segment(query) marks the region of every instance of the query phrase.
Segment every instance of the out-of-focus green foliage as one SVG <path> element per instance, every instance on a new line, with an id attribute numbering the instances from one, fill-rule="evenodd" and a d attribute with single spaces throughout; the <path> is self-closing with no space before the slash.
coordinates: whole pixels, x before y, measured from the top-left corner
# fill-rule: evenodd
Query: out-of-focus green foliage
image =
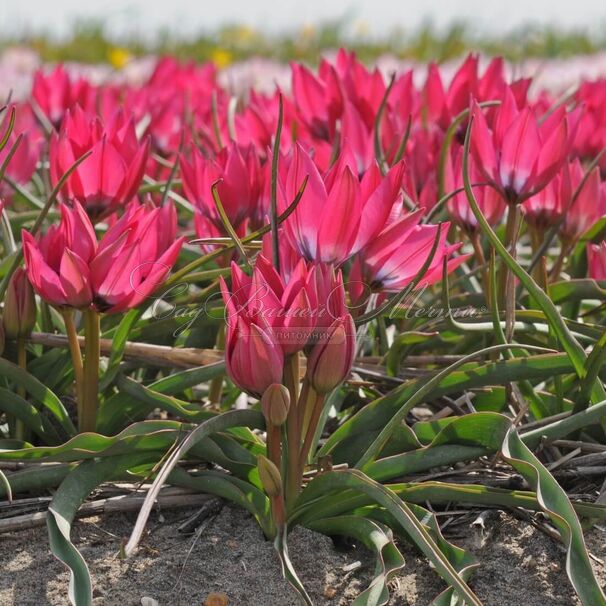
<path id="1" fill-rule="evenodd" d="M 22 43 L 36 50 L 44 61 L 75 61 L 92 63 L 107 61 L 120 65 L 130 57 L 151 54 L 167 54 L 200 61 L 212 60 L 221 67 L 233 62 L 254 56 L 267 57 L 279 60 L 299 60 L 315 62 L 321 52 L 343 46 L 356 50 L 361 59 L 369 61 L 387 53 L 403 58 L 440 61 L 456 57 L 469 50 L 475 50 L 494 55 L 501 55 L 512 61 L 530 57 L 562 57 L 595 52 L 606 48 L 606 31 L 593 36 L 581 30 L 563 30 L 530 26 L 502 35 L 477 31 L 462 23 L 454 23 L 447 31 L 439 32 L 429 23 L 414 30 L 396 29 L 371 36 L 360 23 L 354 30 L 347 21 L 330 22 L 271 35 L 243 25 L 229 25 L 213 31 L 202 31 L 196 36 L 184 39 L 173 32 L 161 31 L 155 36 L 142 37 L 132 34 L 128 38 L 116 39 L 110 36 L 102 22 L 89 21 L 75 23 L 70 37 L 58 40 L 47 34 L 21 34 L 0 38 L 0 48 Z"/>

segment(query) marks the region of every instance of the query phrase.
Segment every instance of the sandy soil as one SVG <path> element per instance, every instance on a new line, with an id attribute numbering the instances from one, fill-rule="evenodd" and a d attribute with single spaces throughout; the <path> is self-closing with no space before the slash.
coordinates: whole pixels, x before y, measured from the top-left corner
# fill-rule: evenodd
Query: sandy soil
<path id="1" fill-rule="evenodd" d="M 179 524 L 194 512 L 185 510 L 155 513 L 150 525 L 150 531 L 136 557 L 125 562 L 117 556 L 121 540 L 130 533 L 135 515 L 123 514 L 77 521 L 74 532 L 75 541 L 90 565 L 94 584 L 94 605 L 99 606 L 139 606 L 143 597 L 153 598 L 162 606 L 201 606 L 211 592 L 222 592 L 228 596 L 230 606 L 298 606 L 298 600 L 281 577 L 277 556 L 250 516 L 241 510 L 226 506 L 205 528 L 199 536 L 184 536 L 177 531 Z M 485 541 L 478 541 L 467 523 L 457 526 L 454 542 L 471 549 L 483 564 L 470 583 L 486 606 L 571 606 L 579 603 L 570 588 L 564 569 L 564 554 L 560 546 L 540 531 L 504 513 L 494 513 L 488 518 Z M 0 536 L 0 606 L 65 606 L 68 576 L 63 567 L 49 552 L 45 527 Z M 374 563 L 368 552 L 359 548 L 335 549 L 332 539 L 298 528 L 290 537 L 290 552 L 295 565 L 316 606 L 342 606 L 350 603 L 372 577 Z M 407 566 L 392 583 L 392 604 L 399 606 L 426 606 L 444 588 L 442 582 L 413 549 L 403 546 Z M 587 534 L 590 551 L 598 558 L 606 559 L 606 528 L 595 528 Z M 593 562 L 602 584 L 606 584 L 605 563 Z"/>

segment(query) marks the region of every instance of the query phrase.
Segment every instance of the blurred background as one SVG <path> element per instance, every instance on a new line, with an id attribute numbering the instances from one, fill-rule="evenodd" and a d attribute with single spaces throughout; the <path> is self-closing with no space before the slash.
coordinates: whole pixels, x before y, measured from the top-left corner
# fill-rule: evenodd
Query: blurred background
<path id="1" fill-rule="evenodd" d="M 0 0 L 0 50 L 22 44 L 33 49 L 46 61 L 68 60 L 121 63 L 129 57 L 169 52 L 202 60 L 210 58 L 221 66 L 254 54 L 279 59 L 299 59 L 315 61 L 320 51 L 344 45 L 356 48 L 362 58 L 371 59 L 388 53 L 400 58 L 446 60 L 473 49 L 506 56 L 513 61 L 522 57 L 558 57 L 593 53 L 606 48 L 606 3 L 602 0 L 508 0 L 504 2 L 488 2 L 484 0 L 270 0 L 225 0 L 221 2 L 202 0 L 112 0 L 105 2 L 83 2 L 79 0 Z"/>

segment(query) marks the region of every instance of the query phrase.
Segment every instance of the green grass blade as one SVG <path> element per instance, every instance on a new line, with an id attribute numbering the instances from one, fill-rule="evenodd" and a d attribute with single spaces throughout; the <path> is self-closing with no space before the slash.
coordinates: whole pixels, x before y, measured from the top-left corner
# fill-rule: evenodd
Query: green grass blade
<path id="1" fill-rule="evenodd" d="M 567 354 L 547 354 L 512 360 L 503 360 L 469 364 L 445 377 L 440 383 L 425 396 L 425 401 L 430 401 L 441 396 L 481 387 L 526 379 L 539 381 L 546 380 L 558 375 L 574 373 L 574 368 Z M 336 463 L 346 462 L 352 465 L 360 458 L 381 430 L 405 403 L 427 383 L 426 377 L 408 381 L 385 395 L 369 403 L 344 423 L 328 438 L 318 454 L 320 456 L 331 455 Z"/>
<path id="2" fill-rule="evenodd" d="M 586 355 L 582 347 L 569 330 L 555 305 L 546 293 L 535 282 L 532 278 L 511 255 L 495 233 L 481 211 L 473 193 L 469 170 L 469 152 L 471 131 L 473 126 L 473 118 L 471 118 L 466 133 L 463 157 L 463 173 L 465 189 L 470 206 L 479 225 L 491 244 L 510 270 L 520 281 L 544 313 L 563 348 L 569 356 L 577 374 L 582 379 L 585 375 L 585 365 Z M 606 399 L 606 391 L 600 381 L 595 381 L 591 391 L 592 402 L 600 401 Z"/>
<path id="3" fill-rule="evenodd" d="M 202 423 L 192 431 L 174 448 L 162 467 L 149 490 L 138 516 L 135 527 L 125 548 L 126 555 L 131 555 L 137 546 L 156 498 L 162 486 L 181 458 L 198 443 L 214 433 L 225 431 L 233 427 L 246 427 L 260 429 L 266 427 L 262 412 L 250 410 L 234 410 L 216 416 Z"/>
<path id="4" fill-rule="evenodd" d="M 310 529 L 330 536 L 335 535 L 348 536 L 358 540 L 375 553 L 376 563 L 374 577 L 370 585 L 352 601 L 352 606 L 383 606 L 389 602 L 388 582 L 393 575 L 404 567 L 405 563 L 404 558 L 395 544 L 391 530 L 386 526 L 370 519 L 354 515 L 333 517 L 315 520 L 308 525 Z"/>
<path id="5" fill-rule="evenodd" d="M 108 363 L 107 368 L 100 381 L 99 388 L 103 393 L 112 383 L 119 370 L 119 367 L 123 357 L 125 348 L 131 329 L 141 316 L 143 312 L 141 309 L 132 309 L 123 316 L 115 332 L 112 337 L 112 346 Z"/>
<path id="6" fill-rule="evenodd" d="M 306 500 L 316 498 L 330 491 L 345 489 L 351 489 L 364 493 L 390 513 L 424 555 L 426 556 L 440 576 L 451 586 L 456 589 L 457 594 L 472 606 L 481 606 L 481 602 L 468 586 L 454 566 L 442 552 L 440 548 L 425 526 L 421 524 L 409 507 L 390 489 L 376 482 L 359 470 L 344 470 L 327 472 L 316 477 L 307 487 L 300 497 L 297 507 L 305 504 Z"/>
<path id="7" fill-rule="evenodd" d="M 445 369 L 439 372 L 430 379 L 425 382 L 414 394 L 411 398 L 402 405 L 382 429 L 363 455 L 356 463 L 356 467 L 362 469 L 373 460 L 378 457 L 380 452 L 394 432 L 404 419 L 409 410 L 421 403 L 428 394 L 434 389 L 438 387 L 442 380 L 453 372 L 467 363 L 480 356 L 513 348 L 517 348 L 517 345 L 506 344 L 491 346 L 465 356 Z M 545 351 L 545 348 L 526 346 L 526 350 Z"/>
<path id="8" fill-rule="evenodd" d="M 571 582 L 584 606 L 606 606 L 606 598 L 592 569 L 579 520 L 565 492 L 549 472 L 523 442 L 512 426 L 504 439 L 502 452 L 504 457 L 511 466 L 526 479 L 536 491 L 539 502 L 558 530 L 567 549 L 566 569 Z"/>
<path id="9" fill-rule="evenodd" d="M 9 379 L 19 386 L 23 387 L 31 396 L 46 408 L 53 417 L 68 435 L 75 435 L 76 429 L 60 399 L 49 389 L 28 372 L 4 358 L 0 358 L 0 376 Z"/>
<path id="10" fill-rule="evenodd" d="M 71 540 L 71 526 L 78 509 L 88 495 L 101 483 L 117 476 L 128 468 L 143 462 L 142 458 L 130 454 L 125 456 L 108 458 L 98 461 L 85 461 L 73 470 L 64 480 L 55 494 L 48 510 L 47 525 L 51 550 L 53 554 L 70 569 L 70 578 L 68 596 L 71 604 L 75 606 L 92 606 L 92 582 L 86 562 Z"/>

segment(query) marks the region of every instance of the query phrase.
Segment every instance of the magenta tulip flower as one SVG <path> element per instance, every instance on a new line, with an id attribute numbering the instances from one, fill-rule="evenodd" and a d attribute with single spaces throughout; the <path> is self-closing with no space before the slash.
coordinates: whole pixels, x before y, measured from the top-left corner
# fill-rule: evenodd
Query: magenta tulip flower
<path id="1" fill-rule="evenodd" d="M 280 346 L 284 355 L 289 355 L 304 348 L 317 322 L 318 309 L 318 300 L 316 288 L 316 269 L 300 260 L 287 282 L 279 275 L 271 263 L 264 256 L 258 256 L 252 276 L 248 276 L 236 265 L 232 263 L 232 291 L 222 282 L 223 297 L 226 305 L 228 331 L 237 328 L 240 333 L 243 325 L 238 326 L 238 319 L 242 319 L 246 325 L 253 324 L 272 337 L 276 345 Z"/>
<path id="2" fill-rule="evenodd" d="M 66 113 L 78 106 L 88 111 L 95 111 L 95 90 L 89 82 L 83 79 L 74 79 L 69 76 L 62 65 L 58 65 L 53 71 L 47 74 L 40 70 L 34 74 L 32 90 L 32 99 L 54 127 L 58 129 Z"/>
<path id="3" fill-rule="evenodd" d="M 348 314 L 337 319 L 326 329 L 322 331 L 320 340 L 312 347 L 308 356 L 307 369 L 307 375 L 314 389 L 320 394 L 325 394 L 330 392 L 341 384 L 348 376 L 354 363 L 356 350 L 356 335 L 355 326 L 351 315 Z"/>
<path id="4" fill-rule="evenodd" d="M 132 203 L 124 214 L 105 234 L 99 243 L 91 222 L 81 205 L 75 201 L 72 208 L 61 204 L 61 223 L 50 227 L 46 234 L 37 240 L 28 232 L 23 229 L 22 236 L 25 262 L 29 279 L 36 292 L 46 301 L 54 306 L 86 309 L 91 307 L 100 312 L 115 313 L 136 307 L 152 294 L 165 279 L 177 259 L 184 238 L 176 239 L 176 211 L 170 203 L 161 208 Z"/>
<path id="5" fill-rule="evenodd" d="M 595 81 L 586 81 L 581 84 L 576 95 L 576 103 L 583 108 L 579 122 L 578 131 L 574 143 L 574 153 L 583 160 L 592 161 L 606 146 L 606 79 L 602 78 Z M 606 153 L 600 157 L 599 163 L 602 173 L 606 175 Z"/>
<path id="6" fill-rule="evenodd" d="M 606 215 L 606 183 L 601 182 L 599 167 L 594 168 L 582 186 L 576 198 L 571 199 L 583 181 L 584 171 L 579 161 L 576 160 L 570 164 L 570 184 L 571 198 L 567 204 L 563 207 L 564 221 L 560 229 L 560 234 L 564 241 L 570 243 L 576 242 L 595 222 Z"/>
<path id="7" fill-rule="evenodd" d="M 20 135 L 21 139 L 6 167 L 6 175 L 19 185 L 24 186 L 29 183 L 36 169 L 44 140 L 28 103 L 12 104 L 4 110 L 9 114 L 15 108 L 15 124 L 3 149 L 0 150 L 0 166 L 4 163 Z M 14 193 L 12 187 L 0 180 L 0 195 L 8 200 L 12 199 Z M 5 134 L 6 120 L 0 127 L 0 140 Z"/>
<path id="8" fill-rule="evenodd" d="M 508 85 L 505 75 L 505 67 L 503 59 L 498 57 L 491 60 L 484 73 L 480 75 L 478 55 L 470 54 L 461 65 L 454 75 L 448 87 L 444 86 L 440 70 L 437 65 L 433 63 L 429 65 L 427 78 L 423 91 L 428 116 L 431 122 L 437 124 L 441 129 L 446 130 L 454 118 L 469 106 L 469 99 L 474 97 L 478 102 L 482 102 L 501 99 L 508 88 L 512 94 L 518 108 L 525 105 L 528 89 L 531 83 L 531 79 L 520 79 Z"/>
<path id="9" fill-rule="evenodd" d="M 3 319 L 4 332 L 7 337 L 13 339 L 17 339 L 29 336 L 34 328 L 36 321 L 36 304 L 33 290 L 24 269 L 19 266 L 13 274 L 9 282 L 4 303 L 3 314 Z"/>
<path id="10" fill-rule="evenodd" d="M 505 214 L 506 204 L 499 191 L 489 185 L 481 185 L 485 180 L 473 161 L 470 166 L 471 180 L 475 198 L 484 216 L 491 225 L 498 223 Z M 472 234 L 478 230 L 478 224 L 471 208 L 465 192 L 461 191 L 448 200 L 447 205 L 448 212 L 453 221 L 467 233 Z M 445 181 L 446 191 L 450 192 L 463 188 L 463 181 L 462 166 L 463 152 L 460 148 L 452 161 L 447 160 L 445 166 Z"/>
<path id="11" fill-rule="evenodd" d="M 339 83 L 339 79 L 333 66 L 323 61 L 320 74 L 318 78 L 303 65 L 295 63 L 291 64 L 292 74 L 292 87 L 294 102 L 303 123 L 315 139 L 330 141 L 334 136 L 337 122 L 342 112 L 343 96 Z"/>
<path id="12" fill-rule="evenodd" d="M 541 191 L 558 172 L 568 156 L 575 130 L 574 121 L 563 107 L 556 109 L 548 118 L 541 122 L 529 106 L 518 111 L 512 92 L 506 89 L 502 104 L 496 109 L 492 132 L 489 128 L 482 110 L 474 101 L 472 106 L 474 121 L 471 143 L 471 150 L 477 166 L 484 176 L 503 196 L 510 203 L 519 203 Z"/>
<path id="13" fill-rule="evenodd" d="M 259 223 L 261 219 L 260 197 L 263 189 L 264 173 L 261 168 L 259 159 L 253 147 L 242 148 L 233 143 L 229 147 L 224 149 L 214 158 L 205 158 L 197 148 L 193 148 L 190 161 L 184 156 L 180 157 L 184 191 L 187 197 L 207 220 L 213 223 L 223 235 L 225 230 L 214 201 L 211 188 L 218 181 L 217 190 L 223 207 L 232 226 L 237 230 L 245 222 Z"/>
<path id="14" fill-rule="evenodd" d="M 426 262 L 432 249 L 437 233 L 438 225 L 419 225 L 423 210 L 409 214 L 391 225 L 375 238 L 355 257 L 350 276 L 350 293 L 354 302 L 359 303 L 361 298 L 370 291 L 380 292 L 385 291 L 397 292 L 409 285 Z M 443 260 L 448 258 L 447 269 L 449 273 L 458 267 L 469 255 L 464 255 L 452 258 L 453 253 L 460 248 L 460 244 L 448 245 L 447 238 L 449 223 L 443 223 L 441 231 L 438 247 L 427 270 L 419 283 L 421 287 L 437 282 L 442 278 Z"/>
<path id="15" fill-rule="evenodd" d="M 62 190 L 63 199 L 67 202 L 77 201 L 82 204 L 93 221 L 98 221 L 120 207 L 125 205 L 134 198 L 142 181 L 149 153 L 149 140 L 142 144 L 138 141 L 133 119 L 127 119 L 123 112 L 117 113 L 107 126 L 103 125 L 99 118 L 91 116 L 77 106 L 68 112 L 62 124 L 59 134 L 52 135 L 50 147 L 50 172 L 52 185 L 56 185 L 67 170 L 87 151 L 92 152 L 68 178 Z"/>
<path id="16" fill-rule="evenodd" d="M 382 177 L 377 165 L 373 162 L 360 181 L 357 175 L 356 160 L 347 147 L 336 163 L 323 178 L 309 155 L 297 145 L 282 183 L 282 212 L 295 197 L 305 177 L 308 176 L 308 182 L 304 193 L 294 212 L 284 223 L 284 230 L 291 243 L 305 259 L 339 264 L 349 258 L 374 238 L 384 227 L 392 209 L 399 199 L 404 169 L 403 162 L 392 168 L 386 176 Z"/>
<path id="17" fill-rule="evenodd" d="M 540 233 L 559 223 L 565 210 L 570 206 L 573 194 L 571 181 L 570 166 L 566 163 L 557 175 L 538 193 L 523 202 L 522 209 L 525 219 L 529 226 Z"/>

